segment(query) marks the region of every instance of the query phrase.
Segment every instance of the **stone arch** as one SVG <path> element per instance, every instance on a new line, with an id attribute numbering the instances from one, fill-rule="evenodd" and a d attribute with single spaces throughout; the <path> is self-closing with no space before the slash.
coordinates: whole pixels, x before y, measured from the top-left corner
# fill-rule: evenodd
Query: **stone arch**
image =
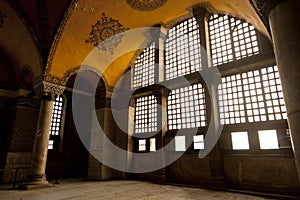
<path id="1" fill-rule="evenodd" d="M 21 14 L 16 11 L 13 4 L 11 4 L 5 1 L 0 1 L 1 12 L 7 17 L 3 19 L 1 30 L 0 47 L 7 56 L 11 62 L 11 63 L 15 69 L 16 74 L 20 74 L 23 66 L 26 64 L 30 65 L 33 73 L 34 77 L 37 77 L 41 75 L 42 67 L 41 57 L 39 52 L 37 43 L 36 38 L 33 32 L 28 28 L 26 20 L 22 18 Z"/>
<path id="2" fill-rule="evenodd" d="M 64 73 L 63 80 L 62 82 L 66 85 L 68 86 L 68 84 L 67 84 L 70 78 L 71 77 L 77 74 L 79 70 L 80 68 L 80 70 L 84 70 L 92 72 L 98 75 L 101 79 L 102 80 L 105 87 L 107 90 L 108 84 L 106 78 L 104 76 L 101 71 L 91 66 L 79 66 L 75 67 L 69 70 Z"/>

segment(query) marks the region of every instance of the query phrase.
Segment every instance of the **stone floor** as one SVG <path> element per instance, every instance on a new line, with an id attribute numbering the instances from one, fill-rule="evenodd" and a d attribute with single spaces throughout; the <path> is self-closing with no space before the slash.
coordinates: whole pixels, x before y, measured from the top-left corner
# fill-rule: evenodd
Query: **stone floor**
<path id="1" fill-rule="evenodd" d="M 266 198 L 254 196 L 228 192 L 215 191 L 196 188 L 167 185 L 160 185 L 147 182 L 131 181 L 112 181 L 92 182 L 71 179 L 67 180 L 60 180 L 60 184 L 57 184 L 50 188 L 37 189 L 33 190 L 16 190 L 8 189 L 12 186 L 0 186 L 0 200 L 74 200 L 136 200 L 134 199 L 143 200 L 216 200 L 224 199 L 229 200 L 262 200 Z"/>

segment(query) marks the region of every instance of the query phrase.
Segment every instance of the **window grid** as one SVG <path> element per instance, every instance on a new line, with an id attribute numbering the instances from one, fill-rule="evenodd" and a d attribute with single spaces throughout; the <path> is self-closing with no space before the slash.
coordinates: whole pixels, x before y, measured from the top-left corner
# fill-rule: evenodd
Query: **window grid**
<path id="1" fill-rule="evenodd" d="M 253 26 L 246 22 L 230 17 L 230 21 L 232 29 L 233 40 L 235 55 L 236 59 L 239 59 L 254 55 L 259 53 L 259 49 L 257 39 L 255 28 Z"/>
<path id="2" fill-rule="evenodd" d="M 245 123 L 246 121 L 246 117 L 244 105 L 243 92 L 242 81 L 240 73 L 232 76 L 224 77 L 222 79 L 222 84 L 220 84 L 218 89 L 219 93 L 220 120 L 221 124 L 226 124 Z"/>
<path id="3" fill-rule="evenodd" d="M 263 94 L 263 89 L 264 89 L 261 83 L 261 77 L 259 69 L 254 71 L 252 71 L 245 73 L 242 74 L 244 93 L 247 114 L 248 118 L 248 122 L 254 122 L 267 121 L 265 105 L 265 102 Z"/>
<path id="4" fill-rule="evenodd" d="M 211 50 L 212 62 L 213 66 L 233 61 L 232 40 L 230 36 L 230 29 L 229 16 L 226 15 L 222 16 L 217 15 L 213 15 L 210 20 L 209 23 L 209 30 L 210 36 Z"/>
<path id="5" fill-rule="evenodd" d="M 262 69 L 234 75 L 222 78 L 222 84 L 218 86 L 219 98 L 219 102 L 220 124 L 232 124 L 250 122 L 257 122 L 277 120 L 281 120 L 287 118 L 281 83 L 277 66 L 273 66 Z"/>
<path id="6" fill-rule="evenodd" d="M 188 128 L 202 127 L 206 126 L 206 113 L 205 96 L 204 89 L 201 84 L 194 84 L 194 85 L 181 88 L 173 90 L 170 94 L 168 98 L 168 124 L 169 130 L 175 129 Z"/>
<path id="7" fill-rule="evenodd" d="M 168 80 L 181 76 L 195 72 L 201 70 L 201 61 L 200 46 L 199 27 L 194 17 L 187 20 L 171 28 L 168 33 L 168 37 L 166 41 L 165 46 L 166 54 L 165 52 L 166 74 L 166 80 Z"/>
<path id="8" fill-rule="evenodd" d="M 209 32 L 211 48 L 211 52 L 212 62 L 213 66 L 219 65 L 250 56 L 254 55 L 259 53 L 259 48 L 255 28 L 248 23 L 238 19 L 225 15 L 216 15 L 211 16 L 209 23 Z"/>
<path id="9" fill-rule="evenodd" d="M 279 75 L 278 68 L 277 66 L 272 66 L 261 70 L 262 76 L 263 85 L 265 89 L 264 91 L 265 95 L 266 103 L 267 115 L 269 120 L 277 120 L 286 119 L 287 117 L 285 103 L 283 97 L 283 92 L 281 82 Z"/>
<path id="10" fill-rule="evenodd" d="M 135 120 L 135 133 L 144 133 L 157 131 L 157 101 L 155 96 L 153 95 L 149 95 L 151 96 L 146 96 L 137 98 L 136 101 Z"/>
<path id="11" fill-rule="evenodd" d="M 135 63 L 133 77 L 132 85 L 132 89 L 135 89 L 153 84 L 154 84 L 155 55 L 155 43 L 152 43 L 151 45 L 144 50 L 138 58 Z"/>
<path id="12" fill-rule="evenodd" d="M 62 118 L 63 104 L 63 98 L 59 96 L 57 96 L 54 102 L 52 114 L 51 124 L 50 131 L 50 135 L 59 135 L 60 133 L 61 122 Z"/>

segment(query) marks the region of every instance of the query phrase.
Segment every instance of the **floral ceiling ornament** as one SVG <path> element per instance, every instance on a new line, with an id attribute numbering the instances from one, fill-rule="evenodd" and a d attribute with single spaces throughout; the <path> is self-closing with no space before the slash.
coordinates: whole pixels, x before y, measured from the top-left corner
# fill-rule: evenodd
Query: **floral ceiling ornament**
<path id="1" fill-rule="evenodd" d="M 5 19 L 8 17 L 0 11 L 0 29 L 2 27 L 4 23 L 4 19 Z"/>
<path id="2" fill-rule="evenodd" d="M 134 9 L 141 11 L 151 11 L 156 9 L 164 5 L 167 1 L 168 0 L 126 0 L 127 4 Z"/>
<path id="3" fill-rule="evenodd" d="M 110 52 L 112 54 L 115 47 L 119 46 L 118 45 L 122 40 L 123 36 L 122 32 L 123 32 L 129 29 L 124 27 L 122 27 L 124 26 L 118 22 L 120 21 L 110 18 L 109 18 L 104 14 L 106 13 L 102 13 L 102 18 L 97 21 L 96 24 L 92 26 L 92 30 L 91 30 L 89 38 L 84 42 L 88 43 L 92 44 L 101 50 Z"/>

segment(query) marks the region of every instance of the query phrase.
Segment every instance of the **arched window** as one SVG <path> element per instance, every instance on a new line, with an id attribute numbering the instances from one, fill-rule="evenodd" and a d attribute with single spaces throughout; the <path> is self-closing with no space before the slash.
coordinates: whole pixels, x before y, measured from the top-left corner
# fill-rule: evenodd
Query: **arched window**
<path id="1" fill-rule="evenodd" d="M 165 75 L 166 80 L 172 79 L 181 76 L 192 73 L 198 71 L 202 69 L 201 63 L 200 44 L 199 31 L 199 27 L 194 17 L 184 21 L 180 23 L 173 27 L 169 30 L 167 39 L 165 43 L 165 64 L 166 64 L 165 68 L 166 72 Z"/>
<path id="2" fill-rule="evenodd" d="M 48 147 L 49 150 L 57 150 L 59 145 L 61 129 L 62 128 L 63 110 L 64 104 L 64 100 L 62 96 L 57 96 L 54 102 L 52 114 L 51 124 L 50 131 L 50 137 Z"/>
<path id="3" fill-rule="evenodd" d="M 259 53 L 259 48 L 255 28 L 248 23 L 242 20 L 231 17 L 227 15 L 212 15 L 209 24 L 209 33 L 211 48 L 212 65 L 215 66 L 226 63 L 236 60 L 254 55 Z"/>
<path id="4" fill-rule="evenodd" d="M 219 120 L 221 125 L 226 125 L 222 135 L 227 134 L 231 137 L 232 150 L 248 150 L 259 145 L 252 138 L 260 138 L 259 133 L 266 134 L 255 124 L 266 125 L 264 129 L 273 130 L 282 135 L 287 128 L 287 117 L 278 70 L 274 57 L 266 52 L 270 46 L 252 25 L 243 20 L 231 16 L 214 14 L 208 20 L 204 17 L 198 16 L 197 20 L 193 17 L 180 22 L 169 29 L 164 44 L 162 53 L 155 53 L 155 43 L 151 44 L 136 60 L 132 80 L 132 89 L 138 89 L 138 96 L 135 100 L 135 128 L 134 133 L 144 135 L 143 139 L 138 138 L 136 143 L 139 151 L 150 151 L 150 145 L 160 138 L 147 137 L 147 133 L 154 133 L 160 126 L 163 116 L 156 116 L 165 112 L 167 119 L 166 140 L 174 140 L 174 151 L 199 150 L 204 149 L 205 139 L 209 120 L 218 119 L 214 114 L 219 112 Z M 216 92 L 213 83 L 206 83 L 201 74 L 196 72 L 209 72 L 212 68 L 219 70 L 222 77 Z M 207 56 L 211 55 L 211 59 L 201 59 L 205 52 L 201 50 L 200 35 L 208 43 L 208 47 L 202 47 L 210 49 Z M 183 130 L 179 135 L 173 135 L 180 129 L 194 129 L 198 132 L 193 137 Z M 201 19 L 204 24 L 208 22 L 208 33 L 200 29 Z M 161 111 L 155 106 L 158 102 L 166 107 L 166 111 Z M 155 65 L 164 66 L 164 70 L 155 70 Z M 193 141 L 193 145 L 187 146 L 186 141 Z M 168 87 L 168 91 L 160 92 L 164 89 L 162 85 Z M 238 145 L 239 141 L 243 141 L 243 145 Z M 208 68 L 202 69 L 202 66 L 209 66 Z M 209 115 L 215 118 L 208 119 Z M 155 80 L 161 80 L 156 84 Z M 162 140 L 157 144 L 163 144 Z M 213 92 L 208 96 L 208 92 Z M 257 53 L 261 55 L 256 57 Z M 218 105 L 214 106 L 216 101 Z M 187 87 L 186 83 L 190 83 Z"/>
<path id="5" fill-rule="evenodd" d="M 132 89 L 136 89 L 142 87 L 148 86 L 149 85 L 154 84 L 154 79 L 155 59 L 155 43 L 153 43 L 143 51 L 137 59 L 134 66 L 133 71 L 132 85 Z"/>

